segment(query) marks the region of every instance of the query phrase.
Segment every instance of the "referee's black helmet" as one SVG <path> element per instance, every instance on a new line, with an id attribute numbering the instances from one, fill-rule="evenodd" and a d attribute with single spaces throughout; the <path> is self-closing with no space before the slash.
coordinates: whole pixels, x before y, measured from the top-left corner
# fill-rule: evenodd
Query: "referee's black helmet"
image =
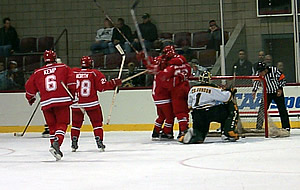
<path id="1" fill-rule="evenodd" d="M 262 62 L 259 62 L 257 66 L 257 71 L 260 72 L 265 71 L 263 70 L 267 69 L 266 64 Z"/>

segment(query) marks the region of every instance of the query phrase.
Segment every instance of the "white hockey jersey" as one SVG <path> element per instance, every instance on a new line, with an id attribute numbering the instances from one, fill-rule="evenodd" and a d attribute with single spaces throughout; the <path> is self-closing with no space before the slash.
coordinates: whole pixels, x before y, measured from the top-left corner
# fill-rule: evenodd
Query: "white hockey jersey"
<path id="1" fill-rule="evenodd" d="M 231 99 L 232 93 L 229 91 L 224 90 L 220 88 L 215 87 L 206 85 L 200 85 L 196 86 L 193 86 L 190 90 L 188 96 L 188 105 L 190 109 L 203 109 L 211 107 L 227 102 Z"/>

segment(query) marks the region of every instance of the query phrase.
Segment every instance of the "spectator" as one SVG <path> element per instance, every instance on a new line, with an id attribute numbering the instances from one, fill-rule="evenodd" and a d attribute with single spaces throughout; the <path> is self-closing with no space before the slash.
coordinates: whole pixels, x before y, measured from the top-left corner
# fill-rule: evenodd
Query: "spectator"
<path id="1" fill-rule="evenodd" d="M 132 87 L 145 86 L 145 75 L 140 75 L 142 76 L 136 77 L 134 78 L 123 85 L 125 87 Z M 133 62 L 129 62 L 131 63 L 128 63 L 128 72 L 127 77 L 133 76 L 134 75 L 138 73 L 137 70 L 137 68 Z"/>
<path id="2" fill-rule="evenodd" d="M 210 22 L 209 20 L 209 27 L 208 32 L 210 33 L 210 37 L 207 47 L 207 49 L 215 49 L 216 51 L 220 51 L 221 39 L 222 39 L 221 30 L 219 26 L 217 25 L 215 20 L 211 20 Z"/>
<path id="3" fill-rule="evenodd" d="M 131 48 L 129 44 L 118 31 L 116 28 L 113 31 L 112 42 L 115 44 L 113 45 L 120 44 L 121 46 L 125 51 L 127 53 L 131 52 Z M 125 23 L 123 18 L 119 18 L 117 22 L 117 26 L 119 29 L 125 36 L 131 43 L 132 41 L 132 33 L 131 28 L 127 25 Z"/>
<path id="4" fill-rule="evenodd" d="M 19 41 L 17 33 L 14 27 L 11 26 L 11 22 L 10 18 L 4 18 L 3 21 L 4 26 L 0 29 L 0 56 L 4 56 L 8 57 L 8 56 L 19 48 Z"/>
<path id="5" fill-rule="evenodd" d="M 95 37 L 95 42 L 91 47 L 92 54 L 98 53 L 99 52 L 103 52 L 104 54 L 108 54 L 115 51 L 114 48 L 114 46 L 112 42 L 113 29 L 114 29 L 111 22 L 107 19 L 105 19 L 104 22 L 104 28 L 99 29 L 97 32 L 96 39 Z"/>
<path id="6" fill-rule="evenodd" d="M 263 52 L 262 50 L 258 52 L 258 61 L 253 64 L 252 65 L 252 75 L 256 75 L 257 70 L 257 66 L 259 62 L 260 63 L 264 61 L 265 55 L 264 50 Z"/>
<path id="7" fill-rule="evenodd" d="M 25 81 L 23 72 L 18 69 L 17 66 L 17 62 L 13 61 L 11 61 L 9 65 L 8 73 L 7 74 L 9 81 L 9 89 L 13 90 L 18 89 L 24 89 L 24 87 Z"/>
<path id="8" fill-rule="evenodd" d="M 147 13 L 146 13 L 142 16 L 143 20 L 143 23 L 141 24 L 139 24 L 139 26 L 142 36 L 144 42 L 146 47 L 148 50 L 152 48 L 153 44 L 154 41 L 158 39 L 157 29 L 155 25 L 151 22 L 150 15 Z M 140 50 L 141 49 L 138 38 L 137 37 L 137 32 L 135 32 L 135 37 L 133 45 L 136 49 Z"/>
<path id="9" fill-rule="evenodd" d="M 0 62 L 0 90 L 7 90 L 7 86 L 8 82 L 7 77 L 7 71 L 5 70 L 4 63 L 2 62 Z"/>
<path id="10" fill-rule="evenodd" d="M 278 62 L 277 65 L 278 70 L 282 73 L 284 72 L 284 66 L 283 62 Z"/>
<path id="11" fill-rule="evenodd" d="M 268 66 L 273 66 L 273 62 L 272 57 L 271 55 L 266 55 L 264 59 L 264 62 L 268 68 Z"/>
<path id="12" fill-rule="evenodd" d="M 232 74 L 233 75 L 235 74 L 237 76 L 251 76 L 252 72 L 252 64 L 251 62 L 247 60 L 247 56 L 245 51 L 244 50 L 240 50 L 239 53 L 239 57 L 238 61 L 234 64 Z M 236 66 L 236 70 L 235 68 Z"/>

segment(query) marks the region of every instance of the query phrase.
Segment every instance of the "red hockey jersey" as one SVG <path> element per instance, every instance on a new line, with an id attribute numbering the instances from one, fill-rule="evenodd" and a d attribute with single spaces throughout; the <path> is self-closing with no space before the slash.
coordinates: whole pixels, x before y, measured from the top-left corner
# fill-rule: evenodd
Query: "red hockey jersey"
<path id="1" fill-rule="evenodd" d="M 113 89 L 114 87 L 111 83 L 107 82 L 106 77 L 99 71 L 95 69 L 88 69 L 74 68 L 73 70 L 76 80 L 77 85 L 76 88 L 77 90 L 78 104 L 76 104 L 72 105 L 72 108 L 79 108 L 79 106 L 87 110 L 92 109 L 99 105 L 98 97 L 97 95 L 97 91 L 98 91 L 102 92 L 106 90 Z"/>
<path id="2" fill-rule="evenodd" d="M 26 98 L 29 100 L 35 96 L 37 92 L 40 92 L 41 102 L 40 102 L 42 110 L 50 109 L 51 107 L 68 105 L 72 104 L 72 100 L 66 91 L 61 84 L 62 81 L 68 87 L 72 94 L 75 94 L 75 90 L 76 86 L 75 79 L 72 70 L 66 65 L 61 63 L 57 64 L 48 64 L 37 70 L 32 74 L 28 80 L 25 85 L 26 91 Z"/>
<path id="3" fill-rule="evenodd" d="M 179 55 L 175 55 L 172 59 L 168 61 L 169 66 L 163 71 L 164 74 L 162 80 L 167 81 L 171 83 L 171 88 L 173 88 L 181 84 L 182 83 L 188 83 L 188 79 L 191 75 L 191 69 L 190 65 L 186 62 L 186 60 L 183 56 Z"/>
<path id="4" fill-rule="evenodd" d="M 163 81 L 164 75 L 165 73 L 162 71 L 161 71 L 155 75 L 154 78 L 152 90 L 152 95 L 154 102 L 157 106 L 166 104 L 171 103 L 171 97 L 170 93 L 168 89 L 168 83 L 167 81 Z"/>

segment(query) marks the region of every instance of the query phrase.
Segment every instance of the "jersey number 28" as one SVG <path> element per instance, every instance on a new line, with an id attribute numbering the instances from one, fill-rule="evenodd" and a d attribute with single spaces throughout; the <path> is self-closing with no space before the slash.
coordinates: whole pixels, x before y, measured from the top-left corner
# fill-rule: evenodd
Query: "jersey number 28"
<path id="1" fill-rule="evenodd" d="M 83 97 L 88 97 L 90 94 L 91 88 L 91 84 L 90 80 L 83 80 L 82 79 L 81 84 L 79 80 L 77 80 L 77 87 L 78 89 L 80 85 L 80 95 Z"/>

